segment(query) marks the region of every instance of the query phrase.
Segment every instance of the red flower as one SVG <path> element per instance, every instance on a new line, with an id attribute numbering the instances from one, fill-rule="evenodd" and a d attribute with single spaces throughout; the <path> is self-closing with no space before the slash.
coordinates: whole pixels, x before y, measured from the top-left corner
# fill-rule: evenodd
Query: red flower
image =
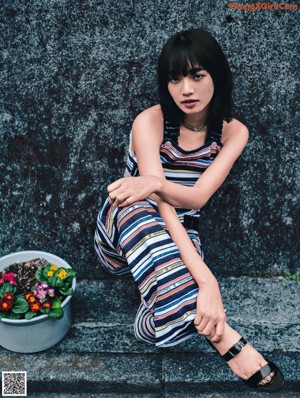
<path id="1" fill-rule="evenodd" d="M 3 298 L 5 299 L 12 300 L 13 298 L 13 296 L 11 292 L 7 292 L 4 296 Z"/>
<path id="2" fill-rule="evenodd" d="M 0 300 L 0 309 L 1 311 L 5 311 L 6 312 L 10 310 L 12 306 L 12 301 L 10 299 L 4 298 Z"/>
<path id="3" fill-rule="evenodd" d="M 50 302 L 44 302 L 43 304 L 43 308 L 50 309 L 52 305 Z"/>
<path id="4" fill-rule="evenodd" d="M 34 293 L 32 292 L 28 292 L 30 293 L 26 293 L 24 296 L 27 301 L 28 301 L 30 297 L 34 297 Z"/>
<path id="5" fill-rule="evenodd" d="M 9 274 L 3 274 L 2 276 L 4 281 L 11 282 L 11 281 L 15 281 L 15 274 L 12 272 L 7 273 Z"/>
<path id="6" fill-rule="evenodd" d="M 30 292 L 23 295 L 29 304 L 30 308 L 32 312 L 37 312 L 41 310 L 42 308 L 41 304 L 37 301 L 35 297 L 33 292 Z"/>
<path id="7" fill-rule="evenodd" d="M 4 279 L 2 278 L 0 278 L 0 285 L 4 283 Z"/>
<path id="8" fill-rule="evenodd" d="M 42 308 L 41 304 L 39 302 L 35 301 L 36 302 L 29 303 L 31 311 L 33 312 L 37 312 L 41 310 Z"/>

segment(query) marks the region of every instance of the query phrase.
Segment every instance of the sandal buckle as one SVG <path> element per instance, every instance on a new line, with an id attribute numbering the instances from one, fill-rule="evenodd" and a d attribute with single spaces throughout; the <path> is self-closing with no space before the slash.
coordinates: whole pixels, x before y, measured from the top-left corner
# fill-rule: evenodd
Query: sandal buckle
<path id="1" fill-rule="evenodd" d="M 228 350 L 226 354 L 222 355 L 223 359 L 227 362 L 232 359 L 236 356 L 238 355 L 238 353 L 242 351 L 244 347 L 247 343 L 245 339 L 242 338 Z"/>
<path id="2" fill-rule="evenodd" d="M 244 344 L 239 340 L 236 344 L 236 348 L 240 350 L 238 351 L 242 351 L 244 348 L 245 344 Z"/>

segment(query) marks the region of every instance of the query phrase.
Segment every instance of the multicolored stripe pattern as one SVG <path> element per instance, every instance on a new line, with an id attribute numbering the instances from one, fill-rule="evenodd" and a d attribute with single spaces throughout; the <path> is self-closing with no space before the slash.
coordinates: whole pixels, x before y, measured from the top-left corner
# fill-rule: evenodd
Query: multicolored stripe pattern
<path id="1" fill-rule="evenodd" d="M 205 144 L 198 148 L 188 151 L 183 149 L 178 145 L 177 140 L 179 133 L 179 127 L 165 122 L 165 130 L 164 139 L 160 148 L 160 157 L 164 173 L 166 179 L 172 182 L 187 186 L 193 186 L 201 175 L 214 160 L 222 148 L 221 137 L 221 133 L 211 132 L 208 136 Z M 125 177 L 134 176 L 138 176 L 139 174 L 136 156 L 131 149 L 131 133 L 130 136 L 130 143 L 128 155 L 125 168 Z M 200 217 L 200 210 L 194 210 L 175 208 L 181 220 L 185 214 Z M 149 199 L 150 202 L 156 209 L 157 207 L 155 200 Z"/>
<path id="2" fill-rule="evenodd" d="M 142 340 L 160 347 L 166 347 L 175 345 L 197 333 L 193 323 L 196 312 L 196 302 L 198 291 L 198 286 L 182 261 L 177 247 L 172 240 L 164 222 L 158 213 L 156 203 L 148 198 L 124 208 L 112 208 L 107 198 L 98 216 L 95 237 L 95 248 L 102 266 L 109 272 L 115 275 L 132 275 L 138 286 L 141 296 L 141 303 L 137 312 L 134 328 L 135 335 Z M 220 134 L 217 138 L 210 135 L 205 145 L 192 151 L 185 151 L 179 146 L 174 138 L 174 126 L 167 126 L 165 137 L 160 149 L 161 160 L 166 178 L 170 181 L 188 186 L 192 186 L 215 158 L 221 149 Z M 129 151 L 125 172 L 125 176 L 138 176 L 137 162 L 134 153 Z M 187 229 L 188 234 L 200 256 L 204 257 L 198 233 L 194 230 Z M 199 211 L 184 209 L 175 209 L 180 219 L 185 214 L 199 215 Z"/>
<path id="3" fill-rule="evenodd" d="M 125 208 L 112 209 L 107 199 L 101 211 L 98 216 L 95 237 L 95 248 L 103 267 L 112 274 L 125 276 L 131 274 L 136 282 L 141 294 L 141 303 L 136 318 L 134 330 L 137 337 L 149 343 L 164 347 L 175 345 L 196 333 L 193 323 L 196 309 L 195 304 L 198 291 L 198 286 L 180 258 L 179 250 L 172 240 L 161 217 L 147 200 L 138 202 Z M 187 231 L 199 254 L 203 256 L 200 239 L 196 231 L 192 230 Z"/>

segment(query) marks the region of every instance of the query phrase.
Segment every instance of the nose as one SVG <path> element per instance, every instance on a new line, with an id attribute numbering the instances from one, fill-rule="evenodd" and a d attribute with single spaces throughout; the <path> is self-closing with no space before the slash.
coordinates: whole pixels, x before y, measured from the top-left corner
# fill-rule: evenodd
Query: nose
<path id="1" fill-rule="evenodd" d="M 182 95 L 188 96 L 189 95 L 193 94 L 193 87 L 190 80 L 188 76 L 184 77 L 183 76 L 182 83 Z"/>

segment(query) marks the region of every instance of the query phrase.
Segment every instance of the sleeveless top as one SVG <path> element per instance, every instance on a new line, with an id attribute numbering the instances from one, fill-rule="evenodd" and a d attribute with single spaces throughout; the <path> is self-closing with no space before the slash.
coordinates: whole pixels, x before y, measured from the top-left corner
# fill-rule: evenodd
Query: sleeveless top
<path id="1" fill-rule="evenodd" d="M 187 186 L 193 186 L 201 175 L 213 161 L 220 151 L 223 145 L 221 142 L 222 131 L 214 132 L 208 132 L 205 144 L 193 150 L 185 150 L 178 145 L 178 139 L 180 131 L 180 125 L 170 123 L 165 117 L 164 122 L 164 137 L 160 147 L 160 157 L 165 177 L 168 181 Z M 124 177 L 134 176 L 139 176 L 136 154 L 131 151 L 132 131 L 130 134 L 130 141 L 128 154 L 126 162 Z M 176 208 L 177 215 L 182 220 L 184 215 L 200 216 L 200 210 L 195 210 Z M 155 201 L 150 198 L 146 199 L 157 209 L 157 205 Z"/>

